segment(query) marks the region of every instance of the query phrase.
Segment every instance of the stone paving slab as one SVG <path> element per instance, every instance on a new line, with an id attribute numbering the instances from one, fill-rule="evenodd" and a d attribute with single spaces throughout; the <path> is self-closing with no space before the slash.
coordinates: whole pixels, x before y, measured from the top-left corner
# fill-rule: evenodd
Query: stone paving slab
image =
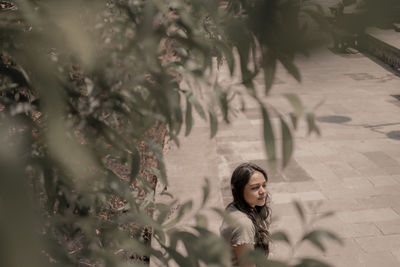
<path id="1" fill-rule="evenodd" d="M 362 264 L 361 266 L 370 267 L 378 266 L 393 267 L 398 267 L 398 261 L 391 252 L 371 252 L 373 253 L 363 254 L 359 256 L 359 259 Z"/>
<path id="2" fill-rule="evenodd" d="M 392 253 L 395 257 L 397 260 L 398 261 L 400 262 L 400 249 L 396 250 L 393 250 Z"/>
<path id="3" fill-rule="evenodd" d="M 378 252 L 383 251 L 389 251 L 396 250 L 400 249 L 400 235 L 386 235 L 382 236 L 366 237 L 356 238 L 357 243 L 362 247 L 362 248 L 365 252 L 370 253 Z"/>
<path id="4" fill-rule="evenodd" d="M 342 221 L 346 223 L 372 222 L 390 221 L 391 220 L 400 219 L 400 216 L 390 208 L 382 208 L 378 209 L 369 209 L 354 211 L 338 212 L 338 215 L 341 220 Z"/>
<path id="5" fill-rule="evenodd" d="M 400 219 L 395 219 L 397 220 L 393 220 L 387 221 L 387 220 L 379 222 L 376 223 L 376 225 L 379 229 L 384 235 L 396 234 L 400 234 Z"/>

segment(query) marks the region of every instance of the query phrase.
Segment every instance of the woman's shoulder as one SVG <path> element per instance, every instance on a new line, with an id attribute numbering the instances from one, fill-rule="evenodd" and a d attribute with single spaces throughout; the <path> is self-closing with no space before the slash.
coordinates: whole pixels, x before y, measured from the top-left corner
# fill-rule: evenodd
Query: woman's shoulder
<path id="1" fill-rule="evenodd" d="M 226 210 L 230 218 L 228 221 L 224 220 L 220 228 L 220 232 L 223 237 L 234 246 L 244 244 L 255 244 L 254 236 L 255 238 L 255 229 L 251 219 L 247 215 L 247 214 L 241 211 L 231 204 Z"/>
<path id="2" fill-rule="evenodd" d="M 251 220 L 247 215 L 247 214 L 239 210 L 235 205 L 231 204 L 227 207 L 227 209 L 226 210 L 233 221 L 241 226 L 253 226 L 253 224 Z"/>

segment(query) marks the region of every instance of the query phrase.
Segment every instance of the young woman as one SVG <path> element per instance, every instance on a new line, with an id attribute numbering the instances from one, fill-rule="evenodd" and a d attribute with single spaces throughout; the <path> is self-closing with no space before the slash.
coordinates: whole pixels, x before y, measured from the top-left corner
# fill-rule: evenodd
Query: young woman
<path id="1" fill-rule="evenodd" d="M 232 248 L 232 260 L 233 266 L 237 266 L 242 255 L 246 250 L 259 249 L 263 251 L 268 257 L 269 251 L 269 232 L 270 216 L 271 212 L 269 206 L 269 197 L 267 189 L 267 184 L 268 178 L 266 173 L 263 169 L 256 165 L 251 163 L 243 163 L 236 168 L 233 173 L 231 179 L 231 185 L 233 201 L 225 208 L 235 223 L 235 225 L 228 224 L 225 220 L 220 227 L 221 235 L 229 242 Z"/>

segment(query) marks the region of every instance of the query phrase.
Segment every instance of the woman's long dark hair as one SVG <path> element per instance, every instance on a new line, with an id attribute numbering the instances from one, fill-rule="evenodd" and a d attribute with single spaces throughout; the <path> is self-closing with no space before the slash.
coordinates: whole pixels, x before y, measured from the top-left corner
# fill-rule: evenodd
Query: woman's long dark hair
<path id="1" fill-rule="evenodd" d="M 231 179 L 231 185 L 233 198 L 233 202 L 227 206 L 233 205 L 239 210 L 245 213 L 251 220 L 255 228 L 255 240 L 256 242 L 255 247 L 264 251 L 268 256 L 269 252 L 269 245 L 270 235 L 269 230 L 271 210 L 269 206 L 270 200 L 269 192 L 267 193 L 266 200 L 264 206 L 257 206 L 254 208 L 248 205 L 244 198 L 244 187 L 248 182 L 253 173 L 257 171 L 263 174 L 265 178 L 266 182 L 268 182 L 268 177 L 265 171 L 260 167 L 255 164 L 251 163 L 243 163 L 236 168 L 233 173 Z"/>

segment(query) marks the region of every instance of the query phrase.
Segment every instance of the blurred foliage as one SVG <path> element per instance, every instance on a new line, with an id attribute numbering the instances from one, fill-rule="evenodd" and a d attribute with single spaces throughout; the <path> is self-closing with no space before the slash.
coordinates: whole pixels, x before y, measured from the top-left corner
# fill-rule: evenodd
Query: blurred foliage
<path id="1" fill-rule="evenodd" d="M 288 163 L 293 150 L 292 131 L 296 129 L 299 120 L 304 118 L 311 132 L 319 133 L 313 113 L 306 110 L 296 94 L 283 94 L 294 109 L 290 114 L 283 114 L 261 100 L 272 87 L 278 62 L 299 82 L 302 76 L 294 63 L 295 54 L 306 55 L 315 42 L 308 34 L 309 15 L 322 21 L 321 9 L 310 1 L 290 0 L 215 1 L 211 0 L 126 0 L 80 1 L 21 0 L 2 4 L 0 23 L 0 164 L 2 171 L 0 182 L 0 242 L 1 266 L 143 266 L 152 256 L 165 266 L 175 263 L 181 266 L 226 266 L 230 264 L 229 248 L 219 237 L 207 229 L 207 221 L 201 210 L 195 212 L 196 225 L 186 231 L 176 226 L 192 206 L 191 202 L 178 204 L 172 196 L 170 203 L 153 203 L 155 182 L 168 185 L 162 152 L 165 133 L 179 145 L 179 136 L 183 126 L 186 136 L 192 131 L 194 111 L 210 123 L 210 137 L 215 136 L 221 119 L 227 122 L 234 119 L 232 101 L 243 96 L 221 85 L 212 83 L 207 77 L 217 70 L 213 58 L 228 65 L 232 76 L 237 65 L 245 91 L 257 101 L 263 116 L 266 151 L 272 169 L 280 157 L 283 167 Z M 253 79 L 259 74 L 264 76 L 264 93 L 254 89 Z M 330 234 L 312 232 L 303 238 L 320 245 L 319 238 Z M 259 266 L 285 266 L 281 263 L 268 262 L 256 256 Z M 271 113 L 278 116 L 280 129 L 274 129 L 271 122 Z M 277 132 L 281 134 L 283 141 L 279 154 L 275 142 Z M 297 266 L 317 266 L 314 261 L 304 259 Z M 207 97 L 201 100 L 198 85 L 202 85 Z M 159 244 L 160 248 L 150 247 L 150 236 Z M 208 193 L 207 185 L 204 189 L 204 206 Z M 225 217 L 223 210 L 215 210 Z M 184 247 L 184 254 L 178 246 Z"/>

